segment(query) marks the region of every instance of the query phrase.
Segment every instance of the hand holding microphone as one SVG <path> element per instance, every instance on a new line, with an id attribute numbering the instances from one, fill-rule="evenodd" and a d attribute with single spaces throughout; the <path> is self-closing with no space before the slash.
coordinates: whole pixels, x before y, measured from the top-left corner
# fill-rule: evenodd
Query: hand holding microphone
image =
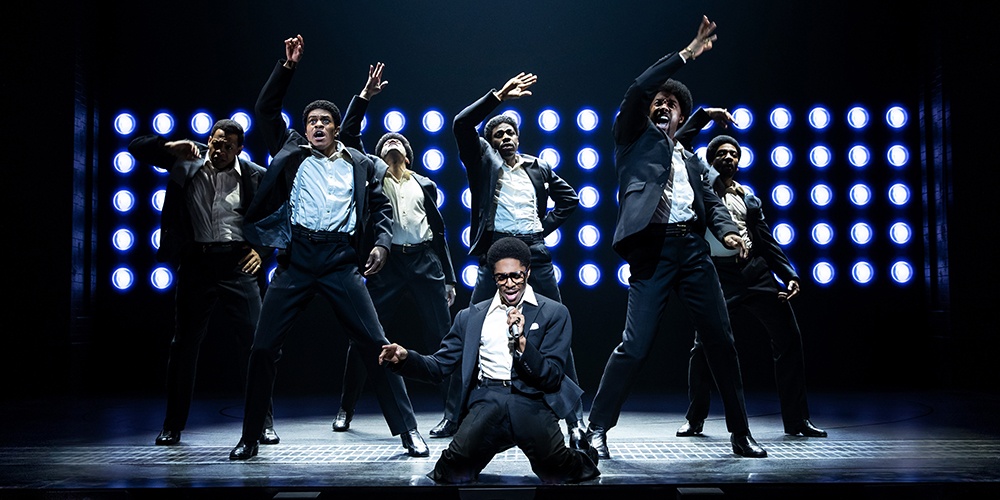
<path id="1" fill-rule="evenodd" d="M 515 307 L 511 307 L 508 311 L 508 316 L 507 320 L 508 326 L 508 346 L 511 353 L 516 351 L 521 352 L 523 351 L 522 325 L 524 320 L 520 311 Z"/>

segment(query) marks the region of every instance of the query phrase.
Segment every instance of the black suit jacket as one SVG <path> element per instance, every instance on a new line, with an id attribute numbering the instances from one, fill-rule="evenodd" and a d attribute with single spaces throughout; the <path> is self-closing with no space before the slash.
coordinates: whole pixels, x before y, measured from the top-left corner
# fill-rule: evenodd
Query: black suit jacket
<path id="1" fill-rule="evenodd" d="M 258 127 L 273 158 L 261 183 L 258 192 L 247 211 L 247 241 L 278 248 L 287 248 L 291 237 L 289 196 L 298 168 L 309 155 L 319 154 L 300 133 L 286 126 L 281 114 L 282 102 L 295 70 L 285 68 L 281 59 L 262 89 L 255 107 Z M 357 149 L 346 147 L 354 168 L 354 191 L 357 226 L 352 238 L 352 245 L 357 251 L 361 267 L 367 258 L 363 245 L 366 230 L 371 230 L 374 244 L 388 249 L 391 245 L 391 204 L 382 192 L 381 181 L 376 175 L 375 162 Z M 366 215 L 371 224 L 365 224 Z"/>
<path id="2" fill-rule="evenodd" d="M 208 151 L 207 145 L 196 143 L 205 156 L 197 160 L 189 161 L 178 159 L 165 146 L 167 140 L 161 136 L 153 134 L 134 138 L 129 145 L 128 150 L 138 161 L 165 169 L 169 173 L 164 202 L 161 214 L 160 245 L 156 255 L 158 261 L 171 263 L 176 269 L 183 255 L 190 251 L 194 242 L 191 215 L 186 202 L 186 192 L 194 176 L 203 167 Z M 240 166 L 240 206 L 236 212 L 245 216 L 248 208 L 266 171 L 263 167 L 241 158 L 236 158 Z M 256 244 L 252 246 L 265 261 L 273 250 L 263 245 Z M 247 231 L 244 218 L 244 238 Z"/>
<path id="3" fill-rule="evenodd" d="M 635 236 L 648 226 L 651 221 L 669 178 L 674 141 L 648 119 L 649 106 L 660 85 L 685 64 L 678 54 L 671 54 L 660 59 L 639 76 L 627 90 L 613 126 L 615 145 L 615 159 L 619 183 L 619 211 L 613 242 L 614 250 L 627 260 L 638 240 Z M 708 227 L 721 241 L 727 233 L 738 233 L 738 229 L 732 221 L 727 209 L 712 189 L 707 180 L 708 164 L 689 151 L 682 153 L 695 196 L 693 207 L 698 219 L 694 223 L 694 232 L 701 235 Z M 674 137 L 687 133 L 683 128 Z"/>
<path id="4" fill-rule="evenodd" d="M 522 309 L 526 327 L 526 346 L 524 352 L 514 360 L 511 376 L 515 388 L 523 394 L 540 396 L 559 418 L 564 418 L 571 414 L 583 391 L 572 380 L 565 376 L 565 369 L 572 342 L 572 324 L 568 309 L 562 304 L 535 293 L 538 306 L 525 302 Z M 461 310 L 455 317 L 451 330 L 442 340 L 439 350 L 431 355 L 423 355 L 411 349 L 405 361 L 393 367 L 402 375 L 437 384 L 456 370 L 460 370 L 463 385 L 462 414 L 466 413 L 470 392 L 478 385 L 479 373 L 478 369 L 480 336 L 492 298 Z"/>
<path id="5" fill-rule="evenodd" d="M 499 153 L 485 140 L 479 136 L 476 127 L 501 103 L 492 90 L 455 116 L 453 127 L 461 160 L 466 169 L 471 195 L 470 255 L 484 255 L 492 243 L 492 224 L 496 211 L 495 197 L 499 187 L 499 176 L 504 162 Z M 550 165 L 538 158 L 522 154 L 525 164 L 525 168 L 534 187 L 538 215 L 543 227 L 542 236 L 546 236 L 560 226 L 577 207 L 579 199 L 575 190 L 552 170 Z M 548 198 L 552 199 L 555 206 L 550 212 L 547 205 Z"/>
<path id="6" fill-rule="evenodd" d="M 436 183 L 432 180 L 415 172 L 411 173 L 422 189 L 424 210 L 427 215 L 427 220 L 433 234 L 431 244 L 441 263 L 447 285 L 457 283 L 448 243 L 447 243 L 443 218 L 437 206 L 438 194 Z M 340 135 L 342 141 L 345 145 L 359 150 L 367 154 L 361 136 L 361 123 L 366 113 L 369 101 L 354 95 L 345 114 Z M 376 155 L 368 154 L 376 165 L 376 177 L 383 182 L 389 166 Z M 370 237 L 367 245 L 373 245 Z M 366 234 L 370 236 L 374 233 L 370 231 Z"/>

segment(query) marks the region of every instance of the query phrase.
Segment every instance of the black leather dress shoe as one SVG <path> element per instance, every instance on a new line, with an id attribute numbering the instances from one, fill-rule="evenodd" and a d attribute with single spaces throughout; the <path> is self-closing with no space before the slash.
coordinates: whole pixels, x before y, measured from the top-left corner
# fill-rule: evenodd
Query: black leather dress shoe
<path id="1" fill-rule="evenodd" d="M 264 430 L 259 441 L 260 444 L 265 445 L 274 445 L 280 443 L 280 437 L 276 433 L 273 427 L 269 427 L 264 429 Z"/>
<path id="2" fill-rule="evenodd" d="M 443 418 L 436 426 L 429 431 L 430 438 L 446 438 L 454 436 L 458 429 L 458 424 L 452 421 L 447 418 Z"/>
<path id="3" fill-rule="evenodd" d="M 577 422 L 574 424 L 569 424 L 567 430 L 569 437 L 569 448 L 574 449 L 586 450 L 590 448 L 586 435 L 587 430 L 584 426 L 582 422 Z"/>
<path id="4" fill-rule="evenodd" d="M 407 455 L 414 457 L 429 457 L 429 448 L 417 429 L 413 429 L 400 435 L 403 447 L 407 450 Z"/>
<path id="5" fill-rule="evenodd" d="M 704 421 L 687 421 L 681 426 L 680 426 L 676 432 L 676 436 L 681 437 L 686 437 L 702 435 L 704 425 Z"/>
<path id="6" fill-rule="evenodd" d="M 175 431 L 171 430 L 163 429 L 155 439 L 155 445 L 174 445 L 179 443 L 181 435 L 181 431 Z"/>
<path id="7" fill-rule="evenodd" d="M 229 456 L 230 460 L 247 460 L 258 454 L 258 443 L 255 441 L 251 443 L 243 439 L 241 439 L 237 445 L 231 451 Z"/>
<path id="8" fill-rule="evenodd" d="M 809 419 L 805 419 L 800 422 L 798 426 L 794 428 L 786 428 L 784 433 L 791 435 L 798 435 L 800 434 L 807 437 L 828 437 L 828 432 L 813 425 Z"/>
<path id="9" fill-rule="evenodd" d="M 767 456 L 767 452 L 759 445 L 749 433 L 738 435 L 734 433 L 731 437 L 731 441 L 734 453 L 740 456 L 748 458 L 763 458 Z"/>
<path id="10" fill-rule="evenodd" d="M 611 459 L 606 440 L 606 430 L 601 427 L 595 426 L 592 423 L 588 428 L 585 436 L 589 446 L 595 449 L 599 458 L 602 459 Z"/>
<path id="11" fill-rule="evenodd" d="M 333 431 L 338 432 L 342 432 L 347 431 L 350 427 L 350 423 L 353 417 L 353 412 L 350 413 L 343 409 L 340 409 L 332 425 Z"/>

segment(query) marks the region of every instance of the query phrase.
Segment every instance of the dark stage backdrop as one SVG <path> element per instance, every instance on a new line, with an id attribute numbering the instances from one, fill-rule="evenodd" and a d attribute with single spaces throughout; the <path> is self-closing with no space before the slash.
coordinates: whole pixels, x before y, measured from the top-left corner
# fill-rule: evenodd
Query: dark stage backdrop
<path id="1" fill-rule="evenodd" d="M 971 174 L 978 149 L 971 137 L 979 93 L 969 85 L 980 62 L 973 54 L 982 35 L 953 21 L 975 18 L 960 2 L 951 7 L 913 3 L 902 9 L 865 2 L 617 1 L 484 2 L 384 1 L 329 1 L 113 2 L 37 14 L 33 22 L 17 23 L 6 36 L 16 78 L 9 109 L 24 112 L 23 126 L 7 125 L 37 140 L 10 144 L 21 185 L 9 200 L 17 231 L 31 235 L 29 248 L 15 245 L 15 299 L 9 302 L 11 319 L 29 314 L 36 326 L 18 330 L 11 373 L 52 389 L 121 390 L 145 394 L 161 392 L 172 322 L 172 291 L 152 291 L 146 277 L 153 264 L 144 229 L 128 261 L 137 268 L 137 285 L 125 293 L 112 289 L 109 274 L 124 258 L 110 247 L 110 231 L 122 223 L 109 204 L 123 180 L 110 166 L 131 137 L 151 132 L 151 116 L 167 110 L 179 119 L 171 138 L 193 137 L 186 120 L 198 110 L 220 119 L 241 110 L 251 114 L 258 91 L 283 51 L 283 38 L 302 33 L 307 50 L 284 105 L 294 127 L 301 129 L 301 108 L 312 99 L 327 98 L 344 107 L 363 86 L 369 64 L 384 61 L 389 86 L 371 105 L 364 139 L 370 148 L 384 131 L 380 117 L 393 108 L 407 114 L 406 134 L 418 152 L 434 146 L 444 154 L 444 167 L 429 174 L 445 193 L 444 213 L 457 271 L 473 263 L 460 237 L 470 215 L 458 200 L 467 183 L 449 127 L 455 113 L 521 70 L 540 75 L 531 97 L 500 106 L 522 114 L 521 150 L 532 155 L 549 146 L 563 152 L 558 173 L 576 187 L 595 185 L 602 199 L 597 208 L 579 209 L 565 226 L 553 256 L 564 271 L 562 292 L 575 324 L 574 348 L 584 390 L 594 393 L 608 355 L 621 338 L 627 291 L 614 276 L 622 262 L 610 249 L 617 209 L 610 125 L 625 88 L 652 61 L 689 43 L 703 12 L 719 24 L 717 46 L 676 75 L 692 89 L 696 106 L 745 107 L 756 113 L 752 130 L 730 132 L 755 149 L 756 163 L 740 175 L 764 197 L 769 218 L 796 226 L 796 240 L 785 249 L 803 276 L 804 291 L 794 304 L 803 331 L 810 387 L 829 390 L 887 387 L 927 387 L 989 380 L 977 345 L 994 345 L 983 311 L 996 292 L 977 293 L 990 281 L 975 253 L 991 227 L 970 222 L 982 215 L 978 174 Z M 312 305 L 289 337 L 280 368 L 278 393 L 338 394 L 345 342 L 321 301 Z M 692 327 L 676 299 L 667 308 L 660 337 L 637 389 L 683 392 Z M 762 329 L 748 316 L 733 316 L 748 389 L 772 389 L 770 349 Z M 199 391 L 238 392 L 240 384 L 222 335 L 209 336 L 203 352 Z M 938 235 L 926 231 L 934 223 L 922 182 L 944 156 L 949 164 L 948 221 L 941 237 L 952 245 L 941 272 Z M 858 212 L 845 201 L 856 176 L 876 186 L 877 204 Z M 860 250 L 849 242 L 846 228 L 861 217 L 879 230 L 875 244 Z M 872 143 L 875 160 L 866 170 L 846 165 L 846 146 L 862 140 Z M 805 126 L 805 112 L 818 104 L 832 110 L 836 126 L 818 135 Z M 834 164 L 821 175 L 807 163 L 807 151 L 818 142 L 837 148 Z M 821 177 L 835 189 L 836 203 L 820 212 L 808 202 L 809 188 Z M 908 220 L 916 235 L 904 249 L 888 244 L 885 229 L 896 218 Z M 822 218 L 838 228 L 836 243 L 820 250 L 809 240 L 809 227 Z M 874 122 L 865 132 L 852 133 L 842 124 L 847 108 L 866 105 Z M 862 287 L 850 279 L 849 265 L 863 256 L 878 264 L 876 280 Z M 883 187 L 896 178 L 911 186 L 911 202 L 902 208 L 889 208 Z M 900 255 L 913 264 L 915 278 L 903 287 L 891 281 L 885 265 Z M 908 145 L 911 157 L 904 170 L 886 167 L 883 148 L 895 141 Z M 766 126 L 768 111 L 779 104 L 793 111 L 793 127 L 785 134 Z M 822 257 L 838 264 L 837 280 L 822 287 L 810 277 L 812 265 Z M 892 104 L 906 108 L 911 121 L 897 133 L 885 132 L 883 113 Z M 141 193 L 151 192 L 163 179 L 141 164 L 129 177 Z M 431 107 L 445 115 L 446 127 L 436 135 L 422 131 L 418 118 Z M 780 171 L 766 157 L 775 144 L 785 144 L 796 153 L 793 165 Z M 797 196 L 788 208 L 775 207 L 768 192 L 777 182 L 791 185 Z M 602 282 L 591 288 L 578 284 L 576 268 L 594 262 L 602 271 Z M 591 107 L 601 120 L 594 132 L 580 132 L 573 123 L 577 110 Z M 138 130 L 124 138 L 113 132 L 113 119 L 124 111 L 139 118 Z M 555 133 L 541 131 L 535 117 L 547 107 L 560 112 L 563 123 Z M 599 228 L 601 241 L 591 249 L 579 246 L 575 232 L 587 223 Z M 601 160 L 593 170 L 579 169 L 573 156 L 584 145 L 597 151 Z M 251 128 L 245 147 L 255 162 L 267 163 L 263 142 Z M 155 226 L 156 216 L 144 201 L 129 223 Z M 935 119 L 947 123 L 948 147 L 933 144 Z M 956 109 L 927 106 L 941 92 Z M 471 289 L 460 284 L 458 303 L 467 303 Z M 695 144 L 702 146 L 720 130 L 705 131 Z M 942 272 L 951 289 L 940 301 Z"/>

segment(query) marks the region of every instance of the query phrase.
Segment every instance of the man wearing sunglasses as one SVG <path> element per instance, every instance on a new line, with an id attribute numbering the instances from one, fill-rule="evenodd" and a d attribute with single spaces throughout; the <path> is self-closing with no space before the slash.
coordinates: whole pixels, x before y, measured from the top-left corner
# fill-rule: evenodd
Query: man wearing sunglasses
<path id="1" fill-rule="evenodd" d="M 428 476 L 440 483 L 464 483 L 474 481 L 495 455 L 515 446 L 525 453 L 535 474 L 545 483 L 580 482 L 599 476 L 597 452 L 581 440 L 582 450 L 566 447 L 558 417 L 573 408 L 583 391 L 565 374 L 572 338 L 572 326 L 568 310 L 560 303 L 535 293 L 529 284 L 531 253 L 526 243 L 516 238 L 501 238 L 491 246 L 486 257 L 497 291 L 492 298 L 469 306 L 458 313 L 450 331 L 435 354 L 424 355 L 395 344 L 384 345 L 378 361 L 386 362 L 403 376 L 436 383 L 455 373 L 460 374 L 463 383 L 462 418 L 456 434 Z"/>

